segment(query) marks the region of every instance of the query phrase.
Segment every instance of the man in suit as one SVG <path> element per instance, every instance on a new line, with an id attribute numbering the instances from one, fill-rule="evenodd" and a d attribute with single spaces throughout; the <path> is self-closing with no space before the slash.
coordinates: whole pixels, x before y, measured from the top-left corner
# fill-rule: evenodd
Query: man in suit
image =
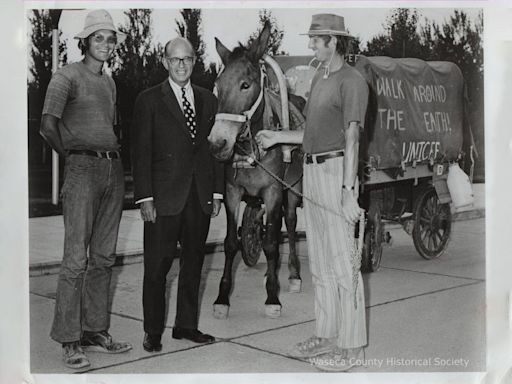
<path id="1" fill-rule="evenodd" d="M 191 84 L 190 79 L 196 59 L 194 50 L 188 40 L 180 37 L 166 43 L 163 64 L 170 76 L 164 82 L 141 93 L 138 97 L 135 105 L 131 139 L 135 201 L 140 204 L 141 216 L 144 221 L 144 274 L 143 289 L 144 335 L 143 347 L 147 352 L 162 350 L 161 337 L 164 329 L 166 276 L 176 254 L 177 242 L 180 241 L 182 250 L 178 286 L 177 309 L 172 335 L 176 339 L 187 339 L 197 343 L 209 343 L 215 340 L 213 336 L 198 331 L 198 297 L 205 244 L 211 217 L 218 215 L 224 182 L 222 168 L 209 153 L 207 138 L 213 125 L 217 107 L 216 97 L 208 90 Z"/>

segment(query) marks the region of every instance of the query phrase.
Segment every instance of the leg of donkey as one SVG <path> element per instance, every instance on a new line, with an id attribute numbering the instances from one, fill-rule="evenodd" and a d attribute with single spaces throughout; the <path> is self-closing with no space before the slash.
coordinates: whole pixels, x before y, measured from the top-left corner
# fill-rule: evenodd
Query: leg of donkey
<path id="1" fill-rule="evenodd" d="M 282 200 L 282 188 L 271 185 L 263 194 L 263 199 L 265 204 L 266 214 L 266 229 L 263 241 L 263 248 L 267 261 L 267 271 L 265 276 L 266 280 L 267 299 L 265 303 L 265 312 L 267 317 L 276 318 L 280 316 L 281 312 L 281 304 L 278 297 L 279 291 L 278 269 L 279 257 L 279 238 L 282 220 L 282 212 L 281 208 Z"/>
<path id="2" fill-rule="evenodd" d="M 284 208 L 285 212 L 285 221 L 288 235 L 289 245 L 289 256 L 288 260 L 289 278 L 289 293 L 299 293 L 301 290 L 300 263 L 296 249 L 296 240 L 297 242 L 296 234 L 297 214 L 296 210 L 300 202 L 301 198 L 297 195 L 289 190 L 286 192 Z"/>
<path id="3" fill-rule="evenodd" d="M 229 297 L 232 286 L 232 267 L 235 256 L 238 250 L 237 227 L 237 219 L 238 207 L 240 203 L 242 195 L 242 190 L 238 187 L 232 185 L 228 183 L 226 187 L 225 204 L 227 219 L 227 234 L 224 242 L 225 262 L 223 274 L 220 283 L 218 296 L 213 306 L 213 313 L 215 318 L 224 319 L 228 317 L 229 309 Z"/>

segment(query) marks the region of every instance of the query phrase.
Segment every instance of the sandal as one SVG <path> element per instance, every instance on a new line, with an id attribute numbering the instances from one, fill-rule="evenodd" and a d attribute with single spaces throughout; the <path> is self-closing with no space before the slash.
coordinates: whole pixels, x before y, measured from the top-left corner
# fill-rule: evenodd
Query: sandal
<path id="1" fill-rule="evenodd" d="M 318 369 L 322 371 L 335 372 L 346 372 L 352 368 L 364 365 L 365 358 L 364 355 L 364 349 L 360 348 L 342 349 L 338 347 L 328 353 L 320 357 L 315 358 L 309 361 Z"/>
<path id="2" fill-rule="evenodd" d="M 114 354 L 126 352 L 132 349 L 132 345 L 127 342 L 122 342 L 114 341 L 111 336 L 107 331 L 95 332 L 89 332 L 85 331 L 80 342 L 83 350 L 90 352 L 96 352 Z"/>
<path id="3" fill-rule="evenodd" d="M 90 362 L 78 342 L 62 343 L 63 353 L 63 359 L 64 363 L 68 368 L 77 369 L 83 368 L 89 366 L 90 366 Z"/>
<path id="4" fill-rule="evenodd" d="M 290 357 L 305 358 L 312 357 L 327 353 L 331 351 L 334 346 L 331 339 L 327 338 L 320 338 L 316 336 L 313 336 L 302 342 L 297 343 L 294 347 L 289 353 Z"/>

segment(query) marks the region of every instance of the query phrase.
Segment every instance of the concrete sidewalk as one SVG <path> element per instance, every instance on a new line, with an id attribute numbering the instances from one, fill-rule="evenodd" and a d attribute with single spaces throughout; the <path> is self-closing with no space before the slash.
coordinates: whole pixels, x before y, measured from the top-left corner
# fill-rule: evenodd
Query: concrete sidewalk
<path id="1" fill-rule="evenodd" d="M 289 357 L 287 353 L 292 345 L 312 335 L 314 331 L 313 291 L 305 241 L 299 241 L 298 246 L 303 284 L 301 293 L 287 293 L 287 244 L 281 245 L 280 300 L 283 306 L 281 318 L 269 319 L 264 314 L 265 289 L 263 285 L 266 263 L 263 256 L 253 268 L 246 267 L 240 256 L 236 257 L 233 269 L 234 283 L 228 320 L 220 320 L 213 317 L 212 311 L 224 265 L 224 256 L 221 251 L 206 256 L 201 287 L 201 311 L 199 329 L 217 337 L 217 341 L 206 346 L 171 338 L 171 329 L 174 324 L 179 263 L 175 261 L 167 279 L 169 303 L 162 352 L 149 354 L 142 349 L 143 328 L 142 317 L 142 286 L 143 268 L 141 262 L 114 268 L 111 290 L 111 334 L 118 339 L 131 342 L 134 349 L 125 354 L 113 355 L 90 353 L 91 367 L 77 372 L 64 367 L 61 358 L 61 346 L 48 337 L 53 315 L 58 274 L 30 277 L 30 358 L 32 374 L 71 373 L 88 373 L 87 377 L 58 375 L 61 383 L 73 378 L 80 382 L 108 382 L 103 377 L 90 374 L 177 374 L 211 374 L 207 376 L 171 376 L 158 382 L 213 382 L 214 373 L 274 373 L 275 382 L 286 383 L 311 382 L 327 378 L 319 373 L 310 361 Z M 418 255 L 409 236 L 400 228 L 391 229 L 394 243 L 384 249 L 381 271 L 364 275 L 368 344 L 362 366 L 351 370 L 367 382 L 377 381 L 377 377 L 365 374 L 380 372 L 460 372 L 449 382 L 474 383 L 476 372 L 485 371 L 485 307 L 485 218 L 457 221 L 453 224 L 451 240 L 445 253 L 439 259 L 425 260 Z M 331 383 L 350 380 L 345 376 L 331 376 Z M 256 382 L 270 382 L 269 377 L 249 376 Z M 37 383 L 55 383 L 54 375 L 44 382 L 38 374 Z M 137 382 L 148 382 L 148 376 L 140 376 Z M 115 376 L 116 382 L 123 382 L 124 376 Z M 235 381 L 241 383 L 248 382 L 246 376 Z"/>
<path id="2" fill-rule="evenodd" d="M 58 273 L 62 257 L 64 234 L 64 226 L 62 216 L 53 216 L 49 217 L 29 218 L 29 252 L 30 276 Z M 129 264 L 141 261 L 143 248 L 143 224 L 138 210 L 127 210 L 123 212 L 120 226 L 117 247 L 117 264 Z M 212 220 L 207 240 L 207 252 L 211 253 L 223 250 L 223 242 L 226 231 L 226 222 L 225 211 L 223 208 L 218 216 Z M 475 199 L 474 207 L 467 211 L 455 214 L 454 219 L 459 220 L 471 218 L 479 218 L 485 216 L 485 184 L 473 184 Z M 305 228 L 302 208 L 297 211 L 298 217 L 297 231 L 303 233 Z"/>

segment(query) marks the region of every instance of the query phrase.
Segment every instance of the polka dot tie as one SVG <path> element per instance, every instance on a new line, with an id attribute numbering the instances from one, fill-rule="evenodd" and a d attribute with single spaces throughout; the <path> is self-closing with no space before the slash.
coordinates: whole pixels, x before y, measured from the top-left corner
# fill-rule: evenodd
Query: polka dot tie
<path id="1" fill-rule="evenodd" d="M 195 114 L 192 108 L 190 103 L 186 97 L 185 92 L 185 87 L 181 87 L 182 93 L 182 97 L 183 111 L 185 116 L 186 124 L 188 128 L 193 142 L 195 141 L 196 133 L 197 135 L 196 127 L 196 123 Z"/>

